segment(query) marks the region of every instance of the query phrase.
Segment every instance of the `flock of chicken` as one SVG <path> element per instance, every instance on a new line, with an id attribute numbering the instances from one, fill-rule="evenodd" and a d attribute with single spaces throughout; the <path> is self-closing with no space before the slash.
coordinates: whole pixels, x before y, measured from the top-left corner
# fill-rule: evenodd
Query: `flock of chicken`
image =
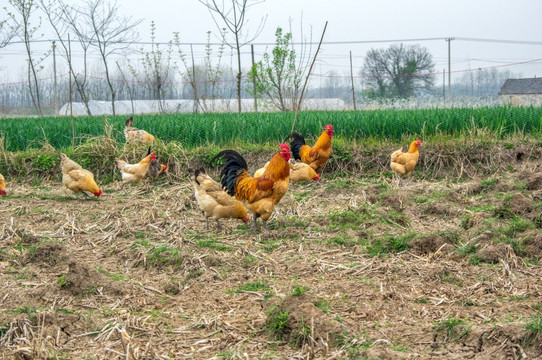
<path id="1" fill-rule="evenodd" d="M 262 218 L 264 230 L 268 230 L 267 223 L 273 212 L 275 206 L 288 190 L 289 184 L 301 181 L 318 181 L 321 173 L 330 156 L 332 147 L 333 127 L 329 123 L 313 147 L 308 146 L 301 134 L 294 132 L 285 139 L 291 139 L 290 145 L 283 143 L 279 144 L 280 149 L 264 167 L 256 171 L 252 177 L 248 172 L 248 166 L 243 156 L 233 150 L 225 150 L 217 154 L 211 161 L 212 163 L 218 159 L 223 159 L 225 164 L 220 174 L 220 184 L 207 175 L 204 168 L 188 169 L 192 176 L 195 197 L 199 207 L 206 219 L 206 228 L 209 229 L 209 218 L 215 220 L 219 229 L 221 229 L 220 219 L 227 218 L 242 219 L 245 223 L 249 221 L 247 210 L 253 214 L 253 231 L 257 230 L 257 218 Z M 95 182 L 93 174 L 61 153 L 62 183 L 80 199 L 78 194 L 82 193 L 87 197 L 89 192 L 98 198 L 103 192 Z M 122 178 L 121 189 L 127 184 L 140 182 L 146 176 L 153 178 L 168 170 L 168 165 L 160 164 L 150 146 L 147 156 L 136 164 L 129 164 L 120 159 L 116 159 Z M 405 153 L 400 149 L 392 153 L 390 166 L 397 176 L 407 177 L 414 168 L 418 160 L 421 141 L 418 139 L 410 144 L 409 150 Z M 126 119 L 124 132 L 127 143 L 140 142 L 153 146 L 154 137 L 147 132 L 133 127 L 133 117 Z M 4 176 L 0 175 L 0 195 L 6 195 Z M 290 159 L 292 153 L 297 162 L 292 163 Z"/>

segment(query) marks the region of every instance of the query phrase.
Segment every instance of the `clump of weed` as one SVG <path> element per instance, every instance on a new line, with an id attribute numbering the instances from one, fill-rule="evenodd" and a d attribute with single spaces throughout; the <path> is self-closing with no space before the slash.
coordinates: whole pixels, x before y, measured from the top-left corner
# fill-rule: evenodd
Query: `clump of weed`
<path id="1" fill-rule="evenodd" d="M 538 313 L 538 314 L 534 316 L 527 322 L 525 326 L 526 332 L 524 336 L 524 340 L 523 341 L 526 346 L 530 345 L 534 339 L 538 338 L 542 332 L 542 313 Z"/>
<path id="2" fill-rule="evenodd" d="M 466 326 L 466 320 L 453 317 L 434 323 L 435 327 L 433 330 L 438 333 L 443 331 L 445 334 L 445 342 L 449 340 L 456 341 L 460 339 L 464 336 L 469 334 L 471 330 L 471 326 Z"/>

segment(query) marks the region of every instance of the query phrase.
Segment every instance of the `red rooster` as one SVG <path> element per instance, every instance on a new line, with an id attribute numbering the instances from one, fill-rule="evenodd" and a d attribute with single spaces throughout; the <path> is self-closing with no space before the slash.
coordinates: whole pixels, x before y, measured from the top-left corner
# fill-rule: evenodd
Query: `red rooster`
<path id="1" fill-rule="evenodd" d="M 244 203 L 247 209 L 254 213 L 253 224 L 252 230 L 257 231 L 257 218 L 261 216 L 263 223 L 264 230 L 268 230 L 267 221 L 274 211 L 274 207 L 281 199 L 286 192 L 289 184 L 290 167 L 288 161 L 290 158 L 290 147 L 286 144 L 280 144 L 281 150 L 274 155 L 264 173 L 258 178 L 251 177 L 248 172 L 248 167 L 244 158 L 238 152 L 231 150 L 226 150 L 219 153 L 211 160 L 212 162 L 219 158 L 224 158 L 226 162 L 220 174 L 222 185 L 228 193 Z"/>

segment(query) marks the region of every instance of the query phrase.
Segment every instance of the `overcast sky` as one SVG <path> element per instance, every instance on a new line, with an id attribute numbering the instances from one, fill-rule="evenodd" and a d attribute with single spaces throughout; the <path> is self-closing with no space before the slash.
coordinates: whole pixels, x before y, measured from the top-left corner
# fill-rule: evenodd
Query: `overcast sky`
<path id="1" fill-rule="evenodd" d="M 542 58 L 542 0 L 517 0 L 513 1 L 491 0 L 330 0 L 267 0 L 251 7 L 248 11 L 249 21 L 245 27 L 249 35 L 253 35 L 262 18 L 266 17 L 265 27 L 255 43 L 273 43 L 276 26 L 288 29 L 291 20 L 293 26 L 294 40 L 300 41 L 300 30 L 302 22 L 306 41 L 312 30 L 312 40 L 317 43 L 326 20 L 328 24 L 324 42 L 350 42 L 457 37 L 451 44 L 452 71 L 459 71 L 471 68 L 498 66 Z M 171 41 L 173 32 L 179 32 L 183 42 L 206 42 L 207 30 L 218 31 L 206 7 L 196 0 L 118 0 L 125 15 L 144 20 L 139 29 L 139 40 L 150 41 L 150 22 L 155 21 L 157 28 L 157 40 L 163 42 Z M 324 45 L 315 72 L 325 74 L 331 69 L 341 74 L 349 72 L 349 50 L 353 55 L 356 74 L 363 63 L 363 57 L 370 48 L 387 48 L 391 43 L 379 42 L 366 44 Z M 22 71 L 20 54 L 25 50 L 20 46 L 13 45 L 0 50 L 0 82 L 8 76 Z M 426 47 L 431 51 L 438 72 L 447 67 L 447 42 L 442 40 L 412 42 Z M 538 63 L 509 67 L 514 71 L 520 70 L 528 76 L 542 76 L 542 66 Z M 518 42 L 534 42 L 535 44 L 518 44 L 503 42 L 486 42 L 466 40 L 460 38 L 506 40 Z M 265 45 L 257 45 L 256 49 L 257 59 L 266 49 Z M 44 38 L 53 38 L 52 34 L 45 34 Z M 198 48 L 198 57 L 204 49 Z M 243 52 L 249 52 L 248 46 Z"/>

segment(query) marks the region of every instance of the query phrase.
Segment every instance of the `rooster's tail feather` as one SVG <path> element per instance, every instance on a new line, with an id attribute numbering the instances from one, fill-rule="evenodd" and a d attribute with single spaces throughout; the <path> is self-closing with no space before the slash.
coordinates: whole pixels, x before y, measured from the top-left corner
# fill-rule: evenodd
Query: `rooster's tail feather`
<path id="1" fill-rule="evenodd" d="M 297 132 L 293 132 L 293 133 L 289 135 L 286 139 L 292 138 L 293 139 L 290 145 L 291 150 L 295 160 L 301 160 L 301 158 L 299 154 L 300 150 L 303 145 L 306 145 L 304 137 L 299 133 Z"/>
<path id="2" fill-rule="evenodd" d="M 224 150 L 216 155 L 211 161 L 212 164 L 216 159 L 223 158 L 227 161 L 226 162 L 220 174 L 221 182 L 222 185 L 228 193 L 233 197 L 235 193 L 235 186 L 240 176 L 247 173 L 248 167 L 245 159 L 237 152 L 233 150 Z"/>

